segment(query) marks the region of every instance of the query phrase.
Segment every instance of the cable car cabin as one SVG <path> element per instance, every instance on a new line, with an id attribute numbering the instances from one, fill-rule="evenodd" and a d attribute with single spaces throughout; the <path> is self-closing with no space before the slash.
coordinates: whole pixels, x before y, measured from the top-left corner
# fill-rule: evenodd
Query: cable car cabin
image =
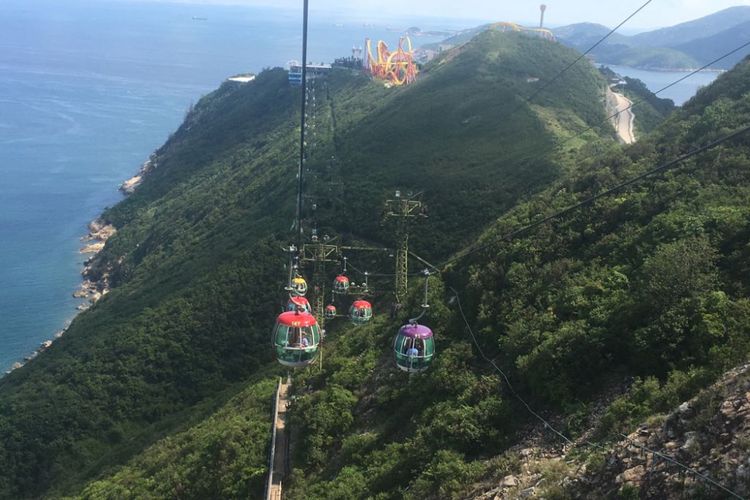
<path id="1" fill-rule="evenodd" d="M 356 300 L 350 308 L 349 315 L 351 321 L 356 324 L 362 324 L 367 323 L 371 319 L 372 315 L 372 308 L 371 304 L 367 301 L 363 300 Z"/>
<path id="2" fill-rule="evenodd" d="M 304 278 L 298 276 L 293 278 L 291 284 L 291 290 L 293 294 L 300 296 L 304 296 L 308 290 L 308 286 Z"/>
<path id="3" fill-rule="evenodd" d="M 273 336 L 273 342 L 276 352 L 277 360 L 283 365 L 293 367 L 300 367 L 308 365 L 316 358 L 320 341 L 320 329 L 314 317 L 308 313 L 297 311 L 293 312 L 285 312 L 278 316 Z"/>
<path id="4" fill-rule="evenodd" d="M 291 296 L 287 304 L 287 311 L 298 311 L 307 313 L 312 314 L 311 306 L 309 302 L 305 297 L 299 296 Z"/>
<path id="5" fill-rule="evenodd" d="M 428 368 L 434 355 L 435 347 L 434 343 L 433 332 L 428 327 L 414 323 L 405 325 L 401 327 L 394 341 L 395 362 L 398 368 L 404 371 L 412 373 L 424 371 Z"/>
<path id="6" fill-rule="evenodd" d="M 344 275 L 338 275 L 335 279 L 333 285 L 333 292 L 339 294 L 345 294 L 349 291 L 350 282 L 348 277 Z"/>
<path id="7" fill-rule="evenodd" d="M 333 319 L 335 318 L 337 314 L 337 310 L 336 306 L 331 304 L 331 305 L 326 306 L 324 313 L 325 318 L 328 319 Z"/>

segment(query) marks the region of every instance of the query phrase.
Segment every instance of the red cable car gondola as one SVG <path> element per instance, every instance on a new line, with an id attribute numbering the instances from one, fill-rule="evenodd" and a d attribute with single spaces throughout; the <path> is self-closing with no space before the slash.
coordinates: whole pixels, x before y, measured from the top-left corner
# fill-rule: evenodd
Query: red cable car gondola
<path id="1" fill-rule="evenodd" d="M 331 304 L 326 306 L 324 313 L 325 318 L 328 319 L 333 319 L 336 317 L 337 313 L 337 309 L 335 305 Z"/>
<path id="2" fill-rule="evenodd" d="M 308 365 L 316 358 L 320 341 L 320 329 L 314 317 L 308 313 L 297 311 L 292 312 L 288 311 L 283 313 L 278 316 L 273 336 L 273 343 L 276 350 L 277 360 L 283 365 L 293 367 L 300 367 Z"/>
<path id="3" fill-rule="evenodd" d="M 356 324 L 362 324 L 366 323 L 371 319 L 372 315 L 372 308 L 371 304 L 367 301 L 363 300 L 358 300 L 353 302 L 352 306 L 350 307 L 349 316 L 351 321 Z"/>
<path id="4" fill-rule="evenodd" d="M 333 283 L 333 292 L 339 294 L 345 294 L 349 291 L 350 281 L 348 277 L 342 274 L 336 277 Z"/>
<path id="5" fill-rule="evenodd" d="M 311 306 L 309 302 L 305 297 L 299 296 L 290 296 L 289 300 L 287 304 L 287 311 L 300 311 L 312 314 Z"/>

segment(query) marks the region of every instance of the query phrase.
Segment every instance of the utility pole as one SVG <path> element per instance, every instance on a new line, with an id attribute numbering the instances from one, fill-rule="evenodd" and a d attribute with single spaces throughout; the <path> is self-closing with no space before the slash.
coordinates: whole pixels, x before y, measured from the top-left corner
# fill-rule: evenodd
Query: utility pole
<path id="1" fill-rule="evenodd" d="M 421 201 L 413 200 L 402 197 L 400 191 L 397 190 L 393 199 L 386 200 L 385 207 L 385 219 L 395 219 L 396 225 L 396 245 L 395 290 L 395 300 L 396 304 L 401 304 L 408 292 L 408 261 L 409 251 L 408 247 L 409 229 L 409 222 L 412 218 L 422 215 L 423 205 Z"/>

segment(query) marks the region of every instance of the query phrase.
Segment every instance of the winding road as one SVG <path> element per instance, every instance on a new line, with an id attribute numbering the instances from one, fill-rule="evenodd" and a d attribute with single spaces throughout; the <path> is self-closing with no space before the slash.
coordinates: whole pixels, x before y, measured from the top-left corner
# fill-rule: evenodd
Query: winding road
<path id="1" fill-rule="evenodd" d="M 608 94 L 609 99 L 612 110 L 610 114 L 618 113 L 612 118 L 619 140 L 626 144 L 631 144 L 636 141 L 634 133 L 634 122 L 635 116 L 630 107 L 633 103 L 623 95 L 610 90 Z"/>

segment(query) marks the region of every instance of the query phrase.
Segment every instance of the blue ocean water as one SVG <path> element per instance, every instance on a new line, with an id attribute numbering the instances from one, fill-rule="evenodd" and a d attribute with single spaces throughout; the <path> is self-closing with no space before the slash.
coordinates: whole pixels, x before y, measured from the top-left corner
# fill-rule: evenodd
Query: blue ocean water
<path id="1" fill-rule="evenodd" d="M 121 198 L 116 188 L 177 128 L 190 104 L 234 74 L 283 65 L 290 59 L 301 59 L 301 13 L 276 9 L 148 2 L 92 0 L 1 0 L 0 5 L 0 264 L 0 374 L 72 320 L 80 301 L 70 295 L 78 286 L 84 258 L 78 252 L 87 223 Z M 389 26 L 312 11 L 309 49 L 311 61 L 331 61 L 334 57 L 350 55 L 352 45 L 361 45 L 365 36 L 397 42 L 399 30 L 420 22 L 412 19 Z M 440 38 L 420 37 L 416 43 L 432 43 Z M 442 27 L 428 22 L 418 25 L 427 30 Z"/>
<path id="2" fill-rule="evenodd" d="M 640 79 L 653 92 L 657 92 L 684 77 L 689 75 L 691 72 L 677 71 L 649 71 L 625 66 L 607 65 L 614 71 L 623 76 Z M 706 86 L 713 82 L 719 76 L 719 72 L 706 71 L 697 73 L 687 78 L 681 82 L 664 90 L 658 94 L 659 97 L 672 99 L 675 104 L 680 106 L 696 94 L 701 87 Z M 637 108 L 633 111 L 637 114 Z"/>

